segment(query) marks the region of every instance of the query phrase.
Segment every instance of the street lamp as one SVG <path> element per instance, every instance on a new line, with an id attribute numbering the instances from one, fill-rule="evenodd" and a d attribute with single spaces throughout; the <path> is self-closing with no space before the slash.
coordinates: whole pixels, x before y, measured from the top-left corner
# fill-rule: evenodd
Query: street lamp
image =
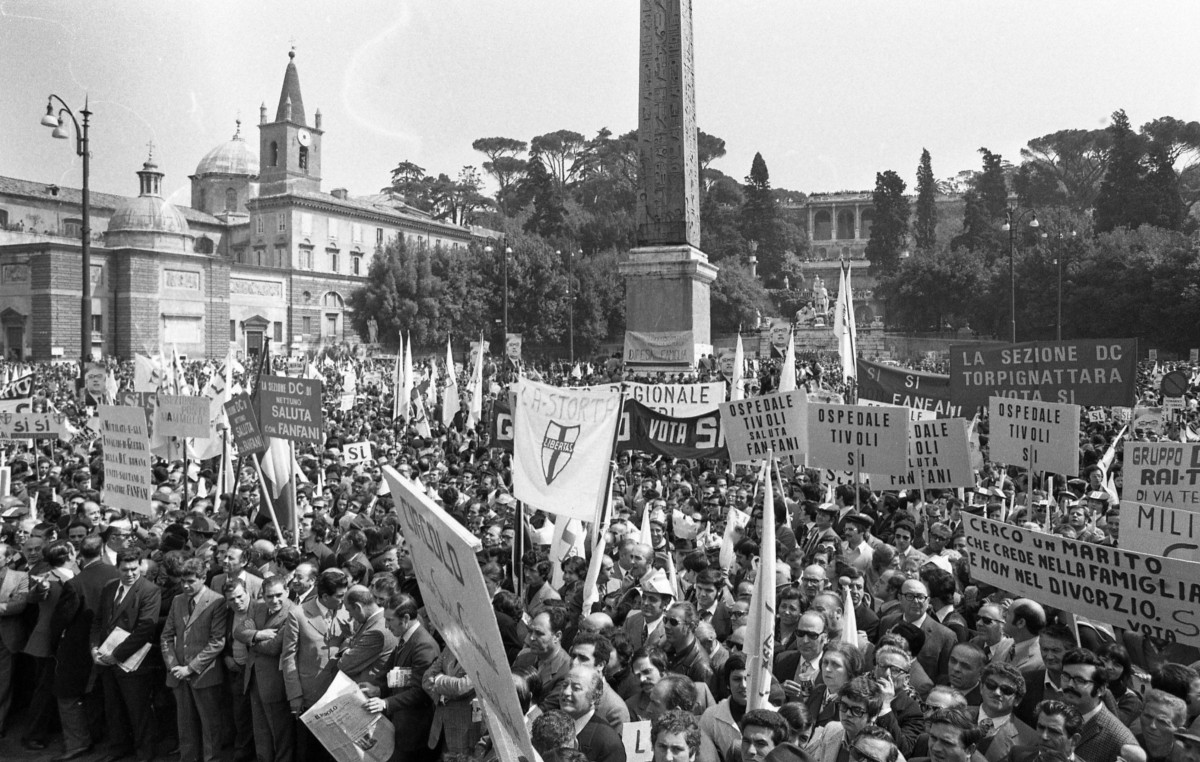
<path id="1" fill-rule="evenodd" d="M 573 366 L 574 360 L 574 353 L 573 344 L 574 334 L 573 321 L 574 313 L 573 268 L 574 250 L 569 250 L 567 254 L 567 273 L 568 277 L 566 294 L 568 301 L 569 333 L 569 361 Z M 555 252 L 561 257 L 561 249 Z"/>
<path id="2" fill-rule="evenodd" d="M 1028 224 L 1030 228 L 1036 229 L 1041 227 L 1034 210 L 1019 210 L 1015 207 L 1007 207 L 1006 212 L 1006 220 L 1001 229 L 1009 233 L 1010 285 L 1011 339 L 1011 343 L 1017 344 L 1016 312 L 1015 267 L 1015 237 L 1016 227 L 1027 214 L 1030 218 Z"/>
<path id="3" fill-rule="evenodd" d="M 1057 305 L 1056 328 L 1056 340 L 1062 341 L 1062 295 L 1063 273 L 1063 262 L 1065 251 L 1065 241 L 1069 239 L 1072 241 L 1076 238 L 1077 232 L 1072 230 L 1068 236 L 1062 233 L 1058 235 L 1060 252 L 1055 256 L 1055 262 L 1057 269 Z"/>
<path id="4" fill-rule="evenodd" d="M 69 116 L 75 128 L 76 152 L 82 159 L 82 214 L 81 247 L 82 289 L 81 304 L 81 362 L 85 363 L 91 359 L 92 349 L 92 334 L 90 258 L 90 213 L 89 180 L 90 165 L 88 128 L 91 114 L 86 96 L 84 107 L 81 111 L 82 127 L 73 112 L 59 96 L 51 94 L 48 99 L 46 113 L 41 120 L 42 125 L 53 129 L 52 136 L 58 139 L 68 139 L 71 135 L 65 127 L 63 115 Z M 61 107 L 55 115 L 54 101 L 58 101 Z"/>
<path id="5" fill-rule="evenodd" d="M 749 251 L 748 262 L 750 266 L 752 278 L 753 277 L 757 278 L 757 268 L 758 264 L 757 251 L 760 243 L 756 240 L 749 240 L 748 245 Z"/>

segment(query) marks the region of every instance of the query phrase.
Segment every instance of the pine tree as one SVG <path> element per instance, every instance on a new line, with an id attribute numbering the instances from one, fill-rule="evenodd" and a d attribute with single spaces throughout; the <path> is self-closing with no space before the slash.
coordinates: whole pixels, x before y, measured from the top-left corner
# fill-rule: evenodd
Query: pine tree
<path id="1" fill-rule="evenodd" d="M 761 154 L 756 152 L 752 162 L 750 173 L 745 179 L 745 202 L 743 206 L 743 234 L 748 239 L 763 242 L 771 228 L 777 213 L 776 202 L 772 193 L 768 168 Z"/>
<path id="2" fill-rule="evenodd" d="M 979 251 L 995 252 L 997 237 L 996 227 L 989 218 L 976 190 L 970 190 L 963 194 L 964 208 L 963 227 L 962 232 L 951 240 L 951 250 L 964 249 L 974 252 Z"/>
<path id="3" fill-rule="evenodd" d="M 976 189 L 984 211 L 988 218 L 993 221 L 998 221 L 1004 218 L 1007 210 L 1007 186 L 1002 167 L 1002 159 L 1001 155 L 993 153 L 985 147 L 978 150 L 983 156 L 983 169 L 976 182 Z"/>
<path id="4" fill-rule="evenodd" d="M 910 204 L 904 193 L 907 186 L 896 172 L 889 170 L 878 174 L 873 195 L 874 221 L 865 254 L 871 263 L 871 270 L 878 276 L 884 276 L 895 270 L 899 263 L 900 253 L 907 241 L 910 211 Z"/>
<path id="5" fill-rule="evenodd" d="M 1144 151 L 1142 141 L 1133 131 L 1124 110 L 1118 110 L 1112 115 L 1113 123 L 1107 128 L 1112 141 L 1108 156 L 1106 171 L 1095 203 L 1094 216 L 1095 229 L 1097 233 L 1107 232 L 1119 227 L 1134 229 L 1145 220 L 1145 171 L 1141 163 Z"/>
<path id="6" fill-rule="evenodd" d="M 1179 230 L 1186 215 L 1179 191 L 1179 180 L 1172 165 L 1166 148 L 1156 142 L 1151 144 L 1147 158 L 1148 170 L 1143 183 L 1143 195 L 1145 202 L 1145 223 L 1171 230 Z"/>
<path id="7" fill-rule="evenodd" d="M 923 149 L 917 173 L 917 182 L 916 219 L 913 232 L 916 249 L 923 251 L 930 251 L 936 246 L 936 227 L 937 221 L 936 198 L 937 193 L 936 180 L 932 171 L 930 154 L 927 149 Z"/>
<path id="8" fill-rule="evenodd" d="M 535 233 L 545 238 L 561 237 L 565 229 L 566 212 L 561 193 L 557 183 L 547 170 L 540 154 L 535 152 L 530 157 L 525 181 L 533 198 L 533 212 L 524 225 L 525 231 Z"/>

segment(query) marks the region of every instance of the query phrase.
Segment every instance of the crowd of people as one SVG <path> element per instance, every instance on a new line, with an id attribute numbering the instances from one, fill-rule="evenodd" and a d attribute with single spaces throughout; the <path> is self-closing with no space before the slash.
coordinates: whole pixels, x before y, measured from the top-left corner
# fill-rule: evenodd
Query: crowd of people
<path id="1" fill-rule="evenodd" d="M 150 515 L 113 510 L 103 499 L 104 456 L 87 425 L 91 403 L 70 365 L 33 365 L 33 402 L 65 412 L 78 426 L 75 438 L 3 445 L 12 485 L 0 509 L 0 749 L 22 746 L 55 759 L 150 760 L 177 754 L 181 762 L 325 762 L 331 755 L 300 719 L 342 672 L 364 691 L 367 711 L 387 717 L 395 728 L 394 760 L 425 762 L 497 758 L 475 684 L 424 613 L 422 591 L 381 472 L 388 465 L 414 481 L 481 541 L 480 565 L 534 749 L 546 762 L 627 762 L 622 726 L 648 719 L 654 762 L 894 762 L 926 758 L 939 762 L 1197 762 L 1200 754 L 1200 650 L 1079 617 L 977 582 L 967 561 L 962 517 L 1004 504 L 1033 507 L 1006 516 L 1089 542 L 1116 544 L 1121 512 L 1098 464 L 1121 428 L 1114 420 L 1084 422 L 1079 445 L 1080 475 L 1052 495 L 1018 469 L 987 463 L 975 491 L 888 492 L 830 480 L 830 472 L 790 467 L 774 504 L 764 506 L 757 471 L 720 461 L 687 461 L 629 452 L 619 454 L 596 597 L 587 588 L 587 556 L 554 557 L 551 517 L 521 505 L 511 494 L 511 456 L 491 446 L 487 413 L 476 423 L 464 411 L 426 436 L 392 417 L 392 362 L 350 357 L 315 364 L 326 380 L 325 443 L 299 451 L 303 479 L 294 498 L 298 536 L 278 532 L 259 473 L 245 457 L 226 493 L 216 493 L 221 463 L 156 459 Z M 770 708 L 748 708 L 747 632 L 757 616 L 751 594 L 759 574 L 774 574 L 777 598 Z M 551 383 L 580 385 L 626 379 L 618 362 L 523 369 Z M 836 359 L 816 353 L 801 357 L 801 380 L 842 391 Z M 763 521 L 775 524 L 777 568 L 759 568 Z M 210 362 L 186 363 L 184 385 L 197 392 L 217 369 Z M 341 404 L 345 365 L 354 365 L 360 386 L 351 406 Z M 371 441 L 374 458 L 347 465 L 346 444 Z M 488 365 L 487 396 L 501 394 L 504 368 Z M 112 362 L 119 388 L 132 384 L 132 364 Z M 744 530 L 724 531 L 733 508 L 751 516 Z M 763 363 L 760 390 L 772 389 L 778 363 Z M 1109 470 L 1120 493 L 1121 448 Z M 249 389 L 254 369 L 249 362 L 236 381 Z M 852 613 L 859 632 L 848 638 L 842 623 Z M 731 543 L 731 563 L 721 566 L 722 545 Z M 719 378 L 716 367 L 686 380 Z"/>

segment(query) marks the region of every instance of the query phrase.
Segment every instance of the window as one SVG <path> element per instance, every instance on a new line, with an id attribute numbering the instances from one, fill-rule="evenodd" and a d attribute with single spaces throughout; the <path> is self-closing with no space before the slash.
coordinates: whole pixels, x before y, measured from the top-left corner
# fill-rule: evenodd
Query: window
<path id="1" fill-rule="evenodd" d="M 8 211 L 4 209 L 0 209 L 0 228 L 7 228 L 9 222 L 9 218 Z"/>
<path id="2" fill-rule="evenodd" d="M 827 210 L 820 210 L 815 213 L 813 219 L 813 240 L 830 240 L 832 237 L 832 220 L 831 213 Z"/>
<path id="3" fill-rule="evenodd" d="M 96 333 L 103 333 L 103 315 L 94 313 L 92 316 L 92 330 Z"/>
<path id="4" fill-rule="evenodd" d="M 312 236 L 313 221 L 313 217 L 311 213 L 301 213 L 300 220 L 301 234 L 305 236 Z"/>
<path id="5" fill-rule="evenodd" d="M 352 256 L 352 274 L 356 276 L 361 275 L 361 264 L 362 256 Z"/>
<path id="6" fill-rule="evenodd" d="M 272 265 L 277 268 L 282 268 L 285 266 L 286 256 L 286 251 L 284 246 L 275 246 L 273 252 L 273 260 Z"/>
<path id="7" fill-rule="evenodd" d="M 283 323 L 279 321 L 275 321 L 273 324 L 273 340 L 277 343 L 283 343 Z"/>
<path id="8" fill-rule="evenodd" d="M 278 166 L 279 154 L 278 143 L 275 141 L 271 141 L 269 149 L 269 165 L 273 167 Z"/>
<path id="9" fill-rule="evenodd" d="M 234 343 L 237 339 L 237 321 L 232 318 L 229 322 L 229 341 Z"/>
<path id="10" fill-rule="evenodd" d="M 384 241 L 384 228 L 376 228 L 376 246 L 382 246 Z"/>
<path id="11" fill-rule="evenodd" d="M 301 248 L 300 253 L 300 269 L 313 270 L 313 252 L 311 248 Z"/>
<path id="12" fill-rule="evenodd" d="M 842 240 L 854 239 L 855 235 L 855 221 L 854 212 L 845 210 L 838 213 L 837 218 L 837 239 Z"/>
<path id="13" fill-rule="evenodd" d="M 266 254 L 265 247 L 255 247 L 254 252 L 254 259 L 253 264 L 260 266 L 264 266 L 265 264 Z"/>
<path id="14" fill-rule="evenodd" d="M 255 225 L 255 232 L 260 235 L 264 233 L 264 219 L 263 215 L 256 216 Z"/>
<path id="15" fill-rule="evenodd" d="M 285 214 L 282 213 L 278 215 L 278 232 L 286 232 L 287 229 L 286 222 L 287 219 Z"/>
<path id="16" fill-rule="evenodd" d="M 312 334 L 312 318 L 307 316 L 302 318 L 302 335 L 308 336 Z"/>
<path id="17" fill-rule="evenodd" d="M 426 247 L 426 238 L 423 236 L 418 236 L 418 249 L 423 251 Z"/>
<path id="18" fill-rule="evenodd" d="M 339 273 L 339 253 L 336 251 L 328 251 L 330 272 L 335 273 Z"/>
<path id="19" fill-rule="evenodd" d="M 336 241 L 338 238 L 338 231 L 339 221 L 334 219 L 329 219 L 329 239 L 332 241 Z"/>
<path id="20" fill-rule="evenodd" d="M 872 227 L 873 227 L 874 213 L 873 209 L 868 208 L 861 211 L 860 216 L 860 226 L 859 239 L 869 239 Z"/>
<path id="21" fill-rule="evenodd" d="M 213 241 L 206 236 L 201 236 L 196 238 L 194 244 L 194 251 L 198 253 L 207 254 L 211 254 L 214 249 Z"/>
<path id="22" fill-rule="evenodd" d="M 352 223 L 352 243 L 361 243 L 363 235 L 363 226 L 359 223 Z"/>
<path id="23" fill-rule="evenodd" d="M 344 309 L 344 302 L 341 296 L 336 292 L 331 291 L 325 294 L 323 301 L 325 307 L 332 309 Z"/>
<path id="24" fill-rule="evenodd" d="M 236 211 L 238 206 L 237 197 L 237 191 L 233 188 L 228 188 L 225 192 L 225 211 L 229 212 L 232 211 Z"/>
<path id="25" fill-rule="evenodd" d="M 82 233 L 82 221 L 78 219 L 65 219 L 63 222 L 62 235 L 66 237 L 73 238 L 81 237 Z"/>
<path id="26" fill-rule="evenodd" d="M 240 264 L 246 264 L 245 253 L 245 247 L 239 247 L 234 249 L 234 261 Z"/>
<path id="27" fill-rule="evenodd" d="M 298 155 L 299 167 L 302 170 L 307 170 L 309 161 L 308 150 L 307 146 L 300 146 Z"/>

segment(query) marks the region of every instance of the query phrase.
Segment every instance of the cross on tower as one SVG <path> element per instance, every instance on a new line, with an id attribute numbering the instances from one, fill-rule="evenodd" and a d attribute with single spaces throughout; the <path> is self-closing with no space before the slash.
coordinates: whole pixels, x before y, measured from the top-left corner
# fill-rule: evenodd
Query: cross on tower
<path id="1" fill-rule="evenodd" d="M 148 150 L 148 161 L 153 159 L 154 141 L 150 140 L 147 144 Z"/>

